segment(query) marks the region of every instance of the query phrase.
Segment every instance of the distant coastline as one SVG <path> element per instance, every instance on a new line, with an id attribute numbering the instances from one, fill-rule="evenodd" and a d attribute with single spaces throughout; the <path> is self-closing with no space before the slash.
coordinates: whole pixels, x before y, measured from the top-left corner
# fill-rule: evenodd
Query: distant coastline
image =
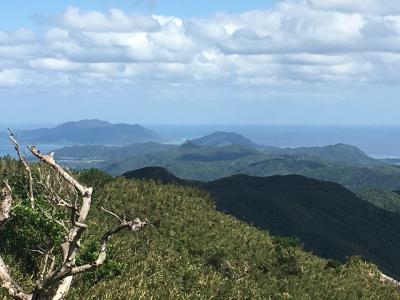
<path id="1" fill-rule="evenodd" d="M 266 125 L 260 124 L 248 125 L 236 124 L 173 125 L 169 124 L 165 125 L 143 124 L 163 137 L 165 143 L 178 144 L 188 139 L 194 139 L 216 131 L 230 131 L 239 133 L 259 144 L 271 146 L 295 148 L 300 147 L 325 146 L 340 143 L 353 145 L 358 147 L 373 158 L 400 158 L 400 126 L 366 126 L 336 125 Z M 0 135 L 0 156 L 8 154 L 13 154 L 13 149 L 6 139 L 4 135 Z M 40 145 L 44 152 L 60 148 L 67 145 L 46 145 Z M 16 129 L 25 128 L 35 129 L 35 126 L 30 127 L 26 124 L 20 125 L 15 124 Z M 1 128 L 0 132 L 4 132 L 6 128 Z"/>

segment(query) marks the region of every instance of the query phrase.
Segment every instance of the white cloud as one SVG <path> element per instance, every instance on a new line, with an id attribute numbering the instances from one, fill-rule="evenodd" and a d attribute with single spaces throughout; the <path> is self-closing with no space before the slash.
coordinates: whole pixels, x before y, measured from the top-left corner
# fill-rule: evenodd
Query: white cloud
<path id="1" fill-rule="evenodd" d="M 111 9 L 108 14 L 92 11 L 85 12 L 76 7 L 68 7 L 60 19 L 61 24 L 68 28 L 86 31 L 94 31 L 105 32 L 103 31 L 120 32 L 155 31 L 159 29 L 160 25 L 156 19 L 150 16 L 128 16 L 123 11 L 116 9 Z"/>
<path id="2" fill-rule="evenodd" d="M 184 19 L 172 16 L 147 16 L 129 15 L 120 10 L 113 9 L 106 13 L 94 11 L 84 11 L 75 7 L 69 7 L 51 23 L 46 24 L 44 31 L 38 34 L 26 29 L 10 32 L 0 31 L 0 86 L 20 86 L 89 85 L 104 88 L 104 83 L 122 88 L 126 85 L 160 83 L 170 85 L 181 83 L 195 84 L 200 81 L 233 86 L 251 85 L 298 84 L 302 82 L 324 84 L 341 82 L 364 83 L 392 83 L 400 78 L 400 9 L 394 8 L 395 1 L 361 0 L 347 1 L 341 0 L 286 0 L 269 10 L 250 11 L 238 14 L 219 13 L 207 19 L 193 18 Z"/>
<path id="3" fill-rule="evenodd" d="M 330 11 L 334 10 L 353 13 L 357 12 L 369 14 L 391 14 L 400 12 L 400 8 L 398 0 L 306 0 L 308 4 L 314 8 L 327 10 Z"/>
<path id="4" fill-rule="evenodd" d="M 14 87 L 18 85 L 19 83 L 17 72 L 13 70 L 2 70 L 4 71 L 0 71 L 0 88 L 9 87 Z"/>

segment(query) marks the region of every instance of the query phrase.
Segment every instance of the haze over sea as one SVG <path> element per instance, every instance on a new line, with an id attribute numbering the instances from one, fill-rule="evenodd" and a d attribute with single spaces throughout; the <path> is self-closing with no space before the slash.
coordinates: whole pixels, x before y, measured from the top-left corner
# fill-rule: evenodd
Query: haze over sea
<path id="1" fill-rule="evenodd" d="M 329 125 L 266 125 L 262 124 L 244 125 L 237 125 L 231 124 L 229 125 L 148 125 L 146 126 L 167 139 L 175 139 L 196 138 L 217 131 L 231 131 L 239 133 L 249 138 L 257 143 L 270 146 L 287 147 L 301 147 L 324 146 L 333 144 L 342 143 L 356 146 L 368 154 L 377 158 L 400 157 L 400 126 L 369 126 Z"/>
<path id="2" fill-rule="evenodd" d="M 259 144 L 282 147 L 303 147 L 322 146 L 340 143 L 348 144 L 356 146 L 371 156 L 378 158 L 400 158 L 400 126 L 364 126 L 334 125 L 276 125 L 254 124 L 250 125 L 220 124 L 184 125 L 144 124 L 144 126 L 154 131 L 166 140 L 170 142 L 179 143 L 187 139 L 197 138 L 211 133 L 217 131 L 230 131 L 239 133 L 249 138 Z M 0 155 L 13 154 L 13 149 L 3 135 L 0 144 Z M 44 153 L 61 147 L 65 145 L 37 145 Z M 25 125 L 13 125 L 14 130 L 27 129 L 34 129 L 45 126 L 23 124 Z M 55 125 L 46 125 L 46 127 L 52 127 Z"/>

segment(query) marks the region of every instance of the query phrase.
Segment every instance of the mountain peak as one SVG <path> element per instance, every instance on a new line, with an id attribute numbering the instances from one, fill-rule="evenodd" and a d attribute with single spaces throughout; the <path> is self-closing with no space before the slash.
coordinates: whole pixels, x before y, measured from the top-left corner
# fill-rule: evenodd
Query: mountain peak
<path id="1" fill-rule="evenodd" d="M 225 146 L 237 144 L 256 148 L 260 146 L 249 139 L 240 134 L 233 132 L 218 131 L 202 137 L 197 139 L 193 140 L 193 143 L 199 145 L 216 146 L 220 147 Z"/>
<path id="2" fill-rule="evenodd" d="M 109 122 L 97 119 L 85 119 L 77 121 L 72 121 L 61 124 L 53 128 L 45 128 L 20 132 L 18 133 L 24 141 L 35 144 L 73 144 L 88 145 L 92 144 L 115 145 L 120 145 L 159 140 L 159 136 L 150 130 L 139 125 L 121 124 L 113 124 Z"/>
<path id="3" fill-rule="evenodd" d="M 112 126 L 113 124 L 110 123 L 110 122 L 97 119 L 84 119 L 82 120 L 75 121 L 71 121 L 64 123 L 63 123 L 57 126 L 56 128 L 61 127 L 80 127 L 95 128 Z"/>
<path id="4" fill-rule="evenodd" d="M 162 167 L 146 167 L 139 169 L 135 170 L 124 173 L 122 176 L 128 179 L 132 179 L 149 180 L 149 179 L 161 182 L 163 184 L 180 184 L 185 185 L 190 182 L 179 178 L 173 174 L 168 170 Z"/>

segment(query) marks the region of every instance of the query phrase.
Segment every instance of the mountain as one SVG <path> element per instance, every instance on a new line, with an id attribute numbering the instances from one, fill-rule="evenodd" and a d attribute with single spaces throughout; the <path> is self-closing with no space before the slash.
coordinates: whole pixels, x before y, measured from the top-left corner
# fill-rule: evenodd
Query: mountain
<path id="1" fill-rule="evenodd" d="M 355 191 L 367 188 L 373 188 L 395 190 L 400 188 L 400 167 L 384 164 L 369 165 L 369 166 L 343 162 L 333 162 L 309 156 L 281 155 L 260 152 L 243 146 L 235 145 L 224 147 L 200 146 L 185 145 L 179 148 L 175 148 L 145 156 L 138 156 L 127 159 L 115 159 L 111 161 L 104 161 L 96 166 L 110 173 L 116 175 L 148 166 L 159 166 L 167 168 L 177 176 L 184 179 L 208 181 L 241 173 L 253 176 L 265 176 L 297 174 L 321 180 L 337 182 Z"/>
<path id="2" fill-rule="evenodd" d="M 270 153 L 302 157 L 316 158 L 322 160 L 333 162 L 341 162 L 349 164 L 368 166 L 375 165 L 379 165 L 383 163 L 378 160 L 374 159 L 370 157 L 358 148 L 354 146 L 339 143 L 339 144 L 325 146 L 323 147 L 305 147 L 295 148 L 271 149 L 267 151 Z"/>
<path id="3" fill-rule="evenodd" d="M 216 132 L 204 137 L 186 142 L 181 145 L 167 145 L 154 142 L 150 143 L 138 143 L 121 147 L 109 147 L 93 145 L 68 147 L 55 150 L 56 157 L 64 164 L 74 168 L 87 168 L 94 167 L 102 169 L 114 175 L 120 175 L 128 171 L 150 166 L 155 167 L 159 166 L 167 168 L 182 179 L 208 181 L 237 174 L 245 174 L 253 176 L 259 176 L 286 175 L 295 174 L 317 179 L 337 182 L 352 190 L 357 191 L 368 188 L 393 190 L 400 189 L 400 166 L 383 160 L 378 160 L 370 157 L 356 147 L 344 144 L 329 145 L 322 147 L 279 148 L 258 145 L 246 138 L 236 133 L 230 132 Z"/>
<path id="4" fill-rule="evenodd" d="M 112 124 L 108 122 L 95 119 L 93 120 L 84 120 L 64 123 L 54 128 L 46 128 L 17 132 L 19 139 L 25 143 L 42 144 L 74 144 L 87 145 L 91 144 L 114 145 L 119 145 L 130 144 L 140 142 L 159 140 L 159 136 L 150 130 L 139 125 L 121 124 Z"/>
<path id="5" fill-rule="evenodd" d="M 166 169 L 161 167 L 148 167 L 136 170 L 135 170 L 122 174 L 122 177 L 133 179 L 132 178 L 143 180 L 154 180 L 163 184 L 167 184 L 190 185 L 194 185 L 196 182 L 187 181 L 179 178 L 170 172 Z"/>
<path id="6" fill-rule="evenodd" d="M 121 178 L 111 179 L 106 175 L 101 176 L 98 172 L 86 171 L 76 175 L 90 186 L 96 186 L 92 209 L 89 215 L 87 237 L 98 235 L 115 226 L 117 221 L 103 212 L 101 207 L 117 212 L 124 212 L 128 215 L 149 219 L 150 225 L 140 232 L 125 232 L 114 236 L 110 244 L 106 264 L 93 274 L 82 274 L 74 280 L 68 299 L 110 299 L 318 299 L 400 299 L 400 295 L 393 285 L 381 281 L 377 267 L 356 257 L 350 258 L 343 264 L 323 259 L 303 250 L 294 239 L 276 237 L 216 210 L 207 194 L 194 188 L 175 185 L 161 185 L 156 182 L 128 180 Z M 19 268 L 21 261 L 32 255 L 32 249 L 9 248 L 7 243 L 16 238 L 14 232 L 0 239 L 2 253 L 13 267 L 13 274 L 29 279 L 35 284 L 29 269 Z M 24 172 L 19 163 L 9 160 L 0 160 L 0 169 L 8 171 L 0 173 L 0 181 L 4 180 L 4 174 L 8 174 L 12 186 L 19 187 Z M 87 257 L 77 257 L 81 260 L 97 258 L 98 241 L 94 238 L 92 243 L 82 243 L 81 247 L 88 252 Z M 26 199 L 25 190 L 14 188 L 15 199 Z M 6 226 L 11 226 L 15 221 L 18 230 L 24 230 L 24 223 L 14 217 Z M 31 232 L 33 223 L 26 225 L 27 232 Z M 4 294 L 0 287 L 0 299 L 7 299 Z M 46 218 L 45 222 L 36 221 L 35 224 L 50 223 Z M 21 201 L 20 205 L 30 205 Z"/>
<path id="7" fill-rule="evenodd" d="M 285 157 L 270 158 L 249 164 L 236 172 L 256 176 L 260 176 L 285 175 L 296 174 L 321 180 L 336 182 L 352 190 L 357 191 L 369 188 L 393 190 L 400 187 L 400 168 L 397 166 L 382 164 L 367 166 L 341 162 L 331 162 L 309 158 L 304 158 L 293 156 L 283 156 Z"/>
<path id="8" fill-rule="evenodd" d="M 260 154 L 260 152 L 251 148 L 239 145 L 233 145 L 221 147 L 196 145 L 190 142 L 168 150 L 141 156 L 132 156 L 126 159 L 116 159 L 100 163 L 96 166 L 114 175 L 119 175 L 132 170 L 150 166 L 160 166 L 170 169 L 173 173 L 182 178 L 190 180 L 208 180 L 231 175 L 235 169 L 241 167 L 243 161 L 247 161 Z"/>
<path id="9" fill-rule="evenodd" d="M 274 235 L 294 237 L 298 238 L 305 248 L 320 256 L 341 261 L 352 255 L 361 255 L 366 259 L 374 262 L 391 275 L 400 278 L 400 264 L 397 257 L 400 250 L 400 215 L 386 211 L 358 198 L 355 194 L 338 184 L 330 182 L 325 182 L 296 175 L 264 177 L 255 177 L 244 175 L 235 175 L 206 183 L 198 183 L 198 187 L 209 193 L 214 200 L 218 210 L 228 213 L 248 223 L 268 231 Z M 141 169 L 136 174 L 146 173 L 146 178 L 152 178 L 150 169 Z M 141 178 L 132 173 L 127 173 L 128 178 Z M 177 183 L 175 179 L 169 183 Z M 153 178 L 158 178 L 156 173 Z"/>
<path id="10" fill-rule="evenodd" d="M 234 144 L 257 148 L 260 146 L 255 143 L 249 139 L 237 133 L 233 132 L 216 132 L 203 137 L 192 140 L 193 143 L 197 145 L 210 146 L 216 146 L 220 147 L 223 146 L 236 145 Z"/>
<path id="11" fill-rule="evenodd" d="M 237 144 L 226 146 L 204 146 L 196 144 L 191 140 L 181 145 L 169 145 L 151 142 L 135 144 L 121 147 L 89 146 L 82 146 L 66 147 L 55 151 L 55 157 L 68 166 L 76 168 L 87 168 L 94 167 L 102 169 L 114 175 L 120 175 L 128 171 L 150 166 L 167 168 L 177 176 L 184 179 L 208 181 L 241 173 L 253 176 L 264 176 L 297 174 L 316 179 L 337 182 L 352 190 L 357 191 L 369 188 L 395 190 L 400 189 L 400 166 L 387 164 L 369 157 L 354 147 L 341 144 L 323 147 L 288 149 L 280 149 L 283 153 L 271 149 L 267 151 Z M 351 160 L 344 159 L 348 153 Z"/>

